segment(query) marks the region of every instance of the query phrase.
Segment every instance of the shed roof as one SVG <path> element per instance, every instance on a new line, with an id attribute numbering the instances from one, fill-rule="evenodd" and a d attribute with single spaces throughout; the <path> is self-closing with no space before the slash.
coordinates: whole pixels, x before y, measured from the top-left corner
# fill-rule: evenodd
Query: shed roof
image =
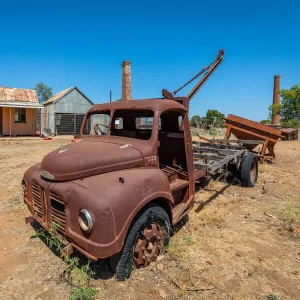
<path id="1" fill-rule="evenodd" d="M 39 101 L 35 90 L 29 89 L 14 88 L 0 87 L 0 101 L 3 102 L 15 102 L 13 101 L 22 102 L 39 103 Z"/>
<path id="2" fill-rule="evenodd" d="M 284 133 L 290 133 L 298 131 L 298 129 L 296 128 L 285 128 L 281 129 L 281 132 Z"/>
<path id="3" fill-rule="evenodd" d="M 62 99 L 65 96 L 71 92 L 76 89 L 87 101 L 91 103 L 91 105 L 94 105 L 94 103 L 79 90 L 76 86 L 73 86 L 60 92 L 56 94 L 50 98 L 45 102 L 43 104 L 44 106 L 48 105 L 52 103 L 55 103 Z"/>

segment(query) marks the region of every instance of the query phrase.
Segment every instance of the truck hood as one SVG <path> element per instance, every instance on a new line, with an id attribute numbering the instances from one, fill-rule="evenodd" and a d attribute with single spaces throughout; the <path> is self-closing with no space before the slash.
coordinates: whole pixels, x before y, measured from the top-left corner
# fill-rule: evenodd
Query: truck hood
<path id="1" fill-rule="evenodd" d="M 144 162 L 141 152 L 129 144 L 125 145 L 117 143 L 112 143 L 97 141 L 81 141 L 79 142 L 63 146 L 45 156 L 41 163 L 41 176 L 45 178 L 57 181 L 61 181 L 72 180 L 102 173 L 128 168 L 141 167 Z"/>

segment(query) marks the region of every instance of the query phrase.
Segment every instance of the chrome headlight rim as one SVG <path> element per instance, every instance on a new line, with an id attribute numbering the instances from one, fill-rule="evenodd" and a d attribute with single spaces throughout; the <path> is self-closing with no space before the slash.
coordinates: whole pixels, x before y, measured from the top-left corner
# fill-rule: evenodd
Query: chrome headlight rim
<path id="1" fill-rule="evenodd" d="M 94 223 L 91 213 L 86 209 L 81 209 L 79 213 L 79 217 L 78 217 L 80 228 L 85 232 L 90 232 L 92 230 Z"/>
<path id="2" fill-rule="evenodd" d="M 21 182 L 21 187 L 23 191 L 23 192 L 27 192 L 28 190 L 28 186 L 27 181 L 23 178 Z"/>

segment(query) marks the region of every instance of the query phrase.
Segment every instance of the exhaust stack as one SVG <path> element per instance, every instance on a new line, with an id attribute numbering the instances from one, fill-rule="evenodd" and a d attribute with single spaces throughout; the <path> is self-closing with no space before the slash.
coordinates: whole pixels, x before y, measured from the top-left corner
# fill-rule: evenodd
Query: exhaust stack
<path id="1" fill-rule="evenodd" d="M 280 75 L 275 75 L 274 78 L 274 82 L 273 99 L 273 105 L 280 105 Z M 280 126 L 280 114 L 272 114 L 272 125 Z"/>
<path id="2" fill-rule="evenodd" d="M 128 60 L 126 60 L 122 62 L 122 100 L 132 100 L 132 94 L 131 75 L 131 62 Z"/>

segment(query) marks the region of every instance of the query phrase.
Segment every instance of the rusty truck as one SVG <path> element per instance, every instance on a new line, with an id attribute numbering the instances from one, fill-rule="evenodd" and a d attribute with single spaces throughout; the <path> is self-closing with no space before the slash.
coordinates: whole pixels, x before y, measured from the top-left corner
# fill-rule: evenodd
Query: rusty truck
<path id="1" fill-rule="evenodd" d="M 133 267 L 144 267 L 155 261 L 169 243 L 170 228 L 180 221 L 194 205 L 195 193 L 195 182 L 204 176 L 215 174 L 230 170 L 239 177 L 243 186 L 252 187 L 257 179 L 258 161 L 256 156 L 243 147 L 223 144 L 197 143 L 193 146 L 188 117 L 189 102 L 222 61 L 224 52 L 221 50 L 215 60 L 192 79 L 203 76 L 187 96 L 175 96 L 179 89 L 172 93 L 164 89 L 161 98 L 142 100 L 120 101 L 95 105 L 87 113 L 83 121 L 77 142 L 61 147 L 45 156 L 41 163 L 34 165 L 25 172 L 22 182 L 22 188 L 24 192 L 24 200 L 31 214 L 27 219 L 27 223 L 37 222 L 48 231 L 55 225 L 57 235 L 65 245 L 65 249 L 69 253 L 76 249 L 92 260 L 109 258 L 117 279 L 124 280 L 130 276 Z"/>

